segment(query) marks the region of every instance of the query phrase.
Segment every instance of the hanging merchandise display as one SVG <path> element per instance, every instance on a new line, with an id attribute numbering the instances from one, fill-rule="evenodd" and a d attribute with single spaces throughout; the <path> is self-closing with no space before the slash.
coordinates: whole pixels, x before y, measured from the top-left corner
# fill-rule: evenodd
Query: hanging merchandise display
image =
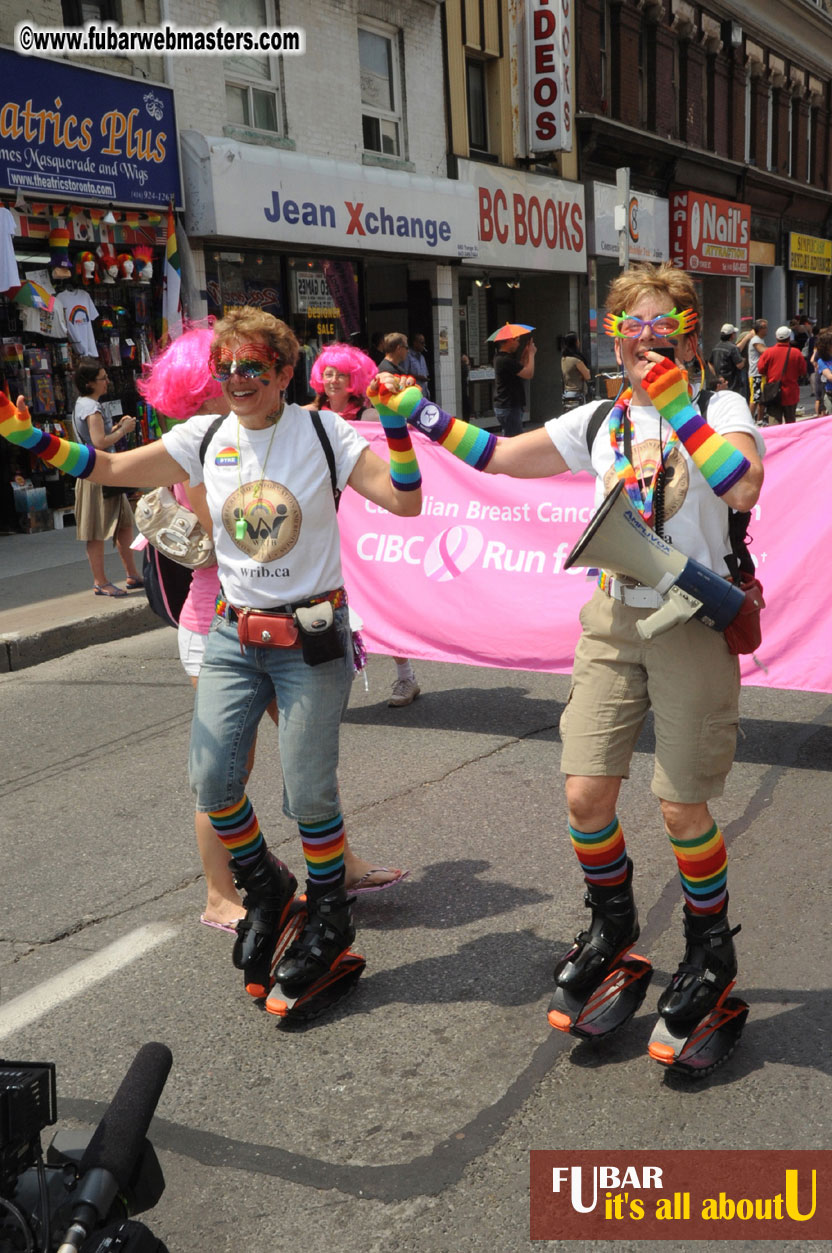
<path id="1" fill-rule="evenodd" d="M 159 424 L 137 392 L 136 382 L 162 331 L 162 276 L 166 235 L 161 212 L 110 210 L 111 222 L 105 222 L 106 208 L 37 202 L 18 210 L 0 205 L 0 233 L 11 223 L 8 239 L 11 256 L 0 267 L 0 344 L 0 385 L 12 398 L 23 395 L 40 429 L 72 439 L 71 416 L 77 394 L 73 376 L 81 357 L 96 357 L 111 377 L 111 399 L 105 399 L 114 417 L 125 412 L 137 417 L 137 428 L 128 442 L 132 445 L 159 437 Z M 25 451 L 7 445 L 0 449 L 0 479 L 19 485 L 15 501 L 24 500 L 18 481 L 24 481 L 26 509 L 17 511 L 17 525 L 31 531 L 71 523 L 75 484 Z"/>

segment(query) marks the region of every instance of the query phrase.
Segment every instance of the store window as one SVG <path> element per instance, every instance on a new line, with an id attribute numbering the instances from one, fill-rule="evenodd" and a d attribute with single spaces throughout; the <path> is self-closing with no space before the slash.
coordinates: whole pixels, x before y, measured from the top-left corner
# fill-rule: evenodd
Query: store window
<path id="1" fill-rule="evenodd" d="M 287 263 L 287 282 L 290 311 L 290 325 L 301 341 L 317 351 L 328 343 L 348 341 L 359 334 L 361 327 L 357 266 L 347 259 L 316 258 L 290 258 Z"/>
<path id="2" fill-rule="evenodd" d="M 230 125 L 275 134 L 282 134 L 282 117 L 280 104 L 279 67 L 272 56 L 241 52 L 223 58 L 226 93 L 227 120 Z M 253 28 L 273 27 L 279 23 L 274 0 L 219 0 L 219 14 L 221 22 L 228 26 Z"/>
<path id="3" fill-rule="evenodd" d="M 379 26 L 362 25 L 358 30 L 362 113 L 363 143 L 365 151 L 392 157 L 401 157 L 403 153 L 403 124 L 401 100 L 401 71 L 397 34 Z"/>
<path id="4" fill-rule="evenodd" d="M 487 99 L 486 66 L 484 62 L 468 58 L 466 65 L 466 80 L 469 146 L 472 152 L 489 152 L 489 137 Z"/>
<path id="5" fill-rule="evenodd" d="M 89 23 L 120 22 L 120 15 L 117 0 L 62 0 L 61 7 L 64 26 L 71 27 L 83 26 Z"/>
<path id="6" fill-rule="evenodd" d="M 285 311 L 281 273 L 280 257 L 274 254 L 258 250 L 206 252 L 206 284 L 209 316 L 223 317 L 231 307 L 253 306 L 282 319 Z"/>

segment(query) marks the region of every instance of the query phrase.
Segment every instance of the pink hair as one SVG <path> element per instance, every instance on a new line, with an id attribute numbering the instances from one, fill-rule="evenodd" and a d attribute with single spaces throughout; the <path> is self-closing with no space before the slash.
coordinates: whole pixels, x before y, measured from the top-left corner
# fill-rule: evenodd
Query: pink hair
<path id="1" fill-rule="evenodd" d="M 313 365 L 310 375 L 310 383 L 313 389 L 320 394 L 324 393 L 323 371 L 327 368 L 333 368 L 349 377 L 349 391 L 352 395 L 363 396 L 371 379 L 378 373 L 378 368 L 371 358 L 354 346 L 337 342 L 326 347 L 320 352 Z"/>
<path id="2" fill-rule="evenodd" d="M 222 395 L 221 385 L 211 376 L 210 361 L 210 349 L 213 336 L 212 330 L 205 328 L 192 328 L 173 341 L 152 363 L 144 377 L 137 382 L 137 387 L 143 397 L 164 416 L 182 422 L 197 413 L 204 403 Z"/>

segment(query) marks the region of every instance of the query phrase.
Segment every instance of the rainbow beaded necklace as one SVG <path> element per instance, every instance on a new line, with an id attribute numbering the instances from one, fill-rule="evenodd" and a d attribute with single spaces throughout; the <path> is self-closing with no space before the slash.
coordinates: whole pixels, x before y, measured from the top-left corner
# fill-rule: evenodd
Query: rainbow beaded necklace
<path id="1" fill-rule="evenodd" d="M 617 476 L 623 483 L 630 501 L 649 524 L 654 515 L 654 494 L 661 466 L 657 466 L 650 485 L 642 491 L 632 463 L 624 451 L 624 423 L 629 423 L 630 447 L 635 443 L 634 427 L 629 413 L 632 396 L 632 388 L 627 388 L 619 397 L 609 415 L 609 435 L 614 458 L 614 469 Z M 663 455 L 679 440 L 676 432 L 671 428 L 669 436 L 664 446 Z"/>

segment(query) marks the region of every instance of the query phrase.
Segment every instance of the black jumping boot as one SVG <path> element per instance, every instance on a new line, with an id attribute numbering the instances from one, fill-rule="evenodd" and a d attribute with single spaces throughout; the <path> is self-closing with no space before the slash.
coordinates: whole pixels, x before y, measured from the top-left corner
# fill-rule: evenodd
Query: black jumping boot
<path id="1" fill-rule="evenodd" d="M 624 951 L 634 944 L 640 933 L 632 887 L 633 863 L 628 857 L 626 883 L 607 887 L 587 883 L 584 901 L 586 906 L 592 910 L 592 919 L 589 929 L 578 934 L 573 946 L 555 967 L 554 976 L 557 986 L 571 992 L 592 988 L 602 981 Z"/>
<path id="2" fill-rule="evenodd" d="M 283 993 L 289 998 L 298 997 L 321 977 L 329 972 L 355 939 L 355 930 L 352 919 L 352 899 L 348 897 L 343 883 L 325 895 L 310 899 L 308 905 L 308 919 L 299 937 L 292 943 L 275 969 L 275 978 Z"/>
<path id="3" fill-rule="evenodd" d="M 234 966 L 245 972 L 247 990 L 254 996 L 265 996 L 269 989 L 271 960 L 290 905 L 297 888 L 297 881 L 285 865 L 266 850 L 257 861 L 240 865 L 233 857 L 229 860 L 235 885 L 244 894 L 243 903 L 246 913 L 237 926 L 237 935 L 232 956 Z"/>
<path id="4" fill-rule="evenodd" d="M 696 915 L 684 906 L 684 930 L 686 945 L 684 957 L 666 990 L 662 994 L 658 1002 L 658 1011 L 670 1025 L 679 1026 L 697 1022 L 712 1010 L 727 987 L 737 976 L 737 964 L 733 938 L 741 929 L 739 925 L 731 929 L 727 917 L 728 897 L 718 914 Z"/>

